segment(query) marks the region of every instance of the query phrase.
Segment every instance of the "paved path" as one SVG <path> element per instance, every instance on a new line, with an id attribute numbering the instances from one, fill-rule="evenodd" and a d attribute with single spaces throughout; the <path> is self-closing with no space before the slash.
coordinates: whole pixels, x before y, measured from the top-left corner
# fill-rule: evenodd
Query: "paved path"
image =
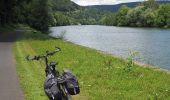
<path id="1" fill-rule="evenodd" d="M 12 52 L 12 45 L 15 40 L 19 35 L 17 34 L 20 32 L 12 32 L 14 33 L 2 34 L 0 32 L 0 100 L 24 100 L 24 98 L 22 92 L 20 88 L 19 83 L 16 72 L 16 68 Z"/>

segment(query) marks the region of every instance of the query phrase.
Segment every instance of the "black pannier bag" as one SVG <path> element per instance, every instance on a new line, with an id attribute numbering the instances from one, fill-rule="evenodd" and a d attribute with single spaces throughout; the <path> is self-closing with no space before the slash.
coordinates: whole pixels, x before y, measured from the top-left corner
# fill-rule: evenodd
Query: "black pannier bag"
<path id="1" fill-rule="evenodd" d="M 78 81 L 76 77 L 68 70 L 64 70 L 63 76 L 64 76 L 66 80 L 65 85 L 65 86 L 67 90 L 70 95 L 75 95 L 80 93 L 80 89 Z"/>
<path id="2" fill-rule="evenodd" d="M 49 74 L 46 78 L 45 82 L 44 83 L 44 89 L 46 94 L 50 100 L 61 100 L 62 97 L 60 91 L 58 87 L 58 85 L 56 77 L 55 77 L 51 74 Z"/>

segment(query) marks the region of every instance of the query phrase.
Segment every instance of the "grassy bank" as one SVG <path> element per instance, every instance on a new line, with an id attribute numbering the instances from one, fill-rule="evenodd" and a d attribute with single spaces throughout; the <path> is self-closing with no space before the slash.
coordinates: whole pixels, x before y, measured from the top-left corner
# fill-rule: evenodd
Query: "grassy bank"
<path id="1" fill-rule="evenodd" d="M 24 28 L 25 31 L 23 37 L 15 43 L 14 48 L 15 55 L 17 67 L 17 71 L 20 79 L 20 83 L 25 95 L 26 100 L 47 100 L 47 99 L 43 91 L 43 82 L 45 78 L 44 67 L 44 61 L 39 62 L 37 61 L 31 62 L 27 62 L 25 59 L 26 55 L 30 54 L 31 55 L 36 55 L 43 54 L 47 50 L 54 50 L 54 47 L 57 46 L 63 50 L 61 52 L 50 58 L 50 60 L 59 62 L 59 66 L 56 67 L 61 71 L 64 67 L 70 69 L 78 77 L 81 88 L 81 94 L 73 98 L 76 100 L 125 100 L 123 99 L 130 100 L 159 100 L 170 99 L 170 75 L 163 71 L 155 70 L 151 68 L 145 68 L 137 65 L 133 65 L 129 71 L 125 70 L 128 68 L 129 64 L 128 62 L 118 58 L 112 56 L 107 54 L 103 54 L 95 50 L 76 45 L 59 39 L 54 39 L 42 34 L 33 32 L 31 28 Z"/>

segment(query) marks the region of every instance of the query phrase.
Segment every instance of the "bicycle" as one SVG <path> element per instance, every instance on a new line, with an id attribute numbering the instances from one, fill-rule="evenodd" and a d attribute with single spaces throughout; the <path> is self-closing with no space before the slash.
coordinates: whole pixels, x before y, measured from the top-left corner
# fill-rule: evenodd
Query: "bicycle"
<path id="1" fill-rule="evenodd" d="M 44 83 L 44 90 L 46 94 L 50 100 L 71 100 L 71 95 L 75 95 L 80 93 L 80 90 L 77 78 L 68 70 L 64 70 L 62 74 L 60 75 L 58 70 L 56 70 L 56 65 L 58 65 L 58 63 L 56 62 L 49 62 L 48 59 L 49 56 L 53 56 L 56 53 L 62 50 L 58 47 L 54 47 L 57 49 L 51 52 L 48 51 L 47 50 L 45 55 L 38 56 L 36 56 L 30 57 L 29 55 L 25 58 L 29 61 L 32 60 L 37 60 L 37 61 L 41 59 L 44 59 L 46 68 L 45 67 L 46 79 Z"/>

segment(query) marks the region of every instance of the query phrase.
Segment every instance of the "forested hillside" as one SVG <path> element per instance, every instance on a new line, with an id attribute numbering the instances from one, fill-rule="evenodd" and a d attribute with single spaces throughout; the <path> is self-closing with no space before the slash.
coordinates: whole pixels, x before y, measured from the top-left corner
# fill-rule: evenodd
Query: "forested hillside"
<path id="1" fill-rule="evenodd" d="M 89 8 L 93 8 L 97 9 L 101 11 L 106 11 L 117 12 L 121 7 L 121 6 L 125 5 L 130 8 L 133 8 L 137 6 L 143 2 L 131 2 L 129 3 L 124 3 L 113 5 L 100 5 L 88 6 L 85 7 Z M 157 0 L 157 3 L 161 4 L 170 3 L 170 0 L 158 0 L 160 1 Z"/>
<path id="2" fill-rule="evenodd" d="M 155 0 L 150 0 L 145 2 L 144 2 L 134 8 L 130 8 L 125 5 L 121 7 L 118 11 L 118 12 L 107 14 L 107 15 L 102 21 L 104 25 L 122 26 L 142 27 L 162 27 L 166 28 L 170 27 L 170 4 L 168 3 L 164 4 L 160 4 L 154 1 Z"/>
<path id="3" fill-rule="evenodd" d="M 82 8 L 81 7 L 73 2 L 69 0 L 48 0 L 48 2 L 50 6 L 53 11 L 72 11 L 78 9 Z"/>
<path id="4" fill-rule="evenodd" d="M 94 8 L 102 11 L 106 11 L 117 12 L 120 8 L 121 6 L 125 5 L 131 8 L 133 8 L 139 4 L 140 3 L 142 2 L 131 2 L 129 3 L 124 3 L 113 5 L 100 5 L 88 6 L 85 7 L 89 8 Z"/>
<path id="5" fill-rule="evenodd" d="M 49 4 L 52 12 L 51 16 L 53 21 L 52 20 L 51 26 L 56 26 L 69 25 L 86 24 L 86 25 L 89 24 L 99 24 L 100 20 L 105 14 L 105 12 L 102 12 L 96 9 L 92 8 L 88 8 L 80 6 L 76 4 L 69 0 L 49 0 Z"/>

